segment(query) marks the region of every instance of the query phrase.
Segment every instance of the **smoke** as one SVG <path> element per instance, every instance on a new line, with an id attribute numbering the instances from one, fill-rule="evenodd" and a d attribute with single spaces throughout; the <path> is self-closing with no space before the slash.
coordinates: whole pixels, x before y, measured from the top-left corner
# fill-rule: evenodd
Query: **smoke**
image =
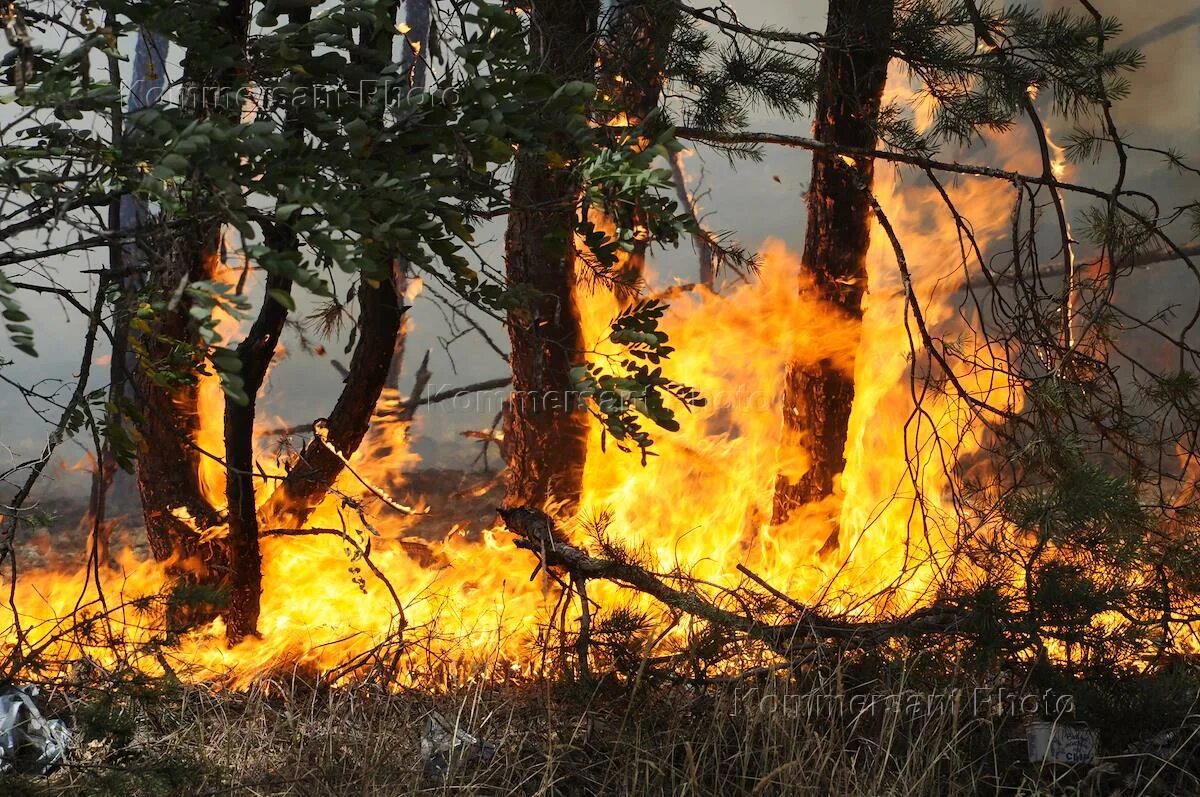
<path id="1" fill-rule="evenodd" d="M 1118 18 L 1123 24 L 1123 32 L 1114 45 L 1138 47 L 1146 57 L 1145 65 L 1131 77 L 1131 94 L 1118 104 L 1115 115 L 1119 124 L 1134 137 L 1159 144 L 1169 143 L 1184 150 L 1185 155 L 1200 155 L 1195 148 L 1196 135 L 1200 128 L 1200 86 L 1194 78 L 1200 68 L 1200 10 L 1194 0 L 1161 0 L 1151 3 L 1128 0 L 1101 0 L 1095 4 L 1102 13 Z M 1050 7 L 1083 10 L 1077 0 L 1047 0 Z"/>

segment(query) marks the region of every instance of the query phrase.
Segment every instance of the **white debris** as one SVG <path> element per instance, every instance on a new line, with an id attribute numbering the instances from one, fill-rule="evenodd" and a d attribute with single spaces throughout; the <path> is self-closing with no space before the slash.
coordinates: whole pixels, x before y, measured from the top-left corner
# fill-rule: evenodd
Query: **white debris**
<path id="1" fill-rule="evenodd" d="M 54 770 L 62 761 L 70 744 L 71 734 L 65 723 L 56 719 L 45 719 L 34 700 L 39 691 L 34 686 L 10 687 L 0 690 L 0 772 L 44 775 Z"/>
<path id="2" fill-rule="evenodd" d="M 1048 762 L 1066 764 L 1092 764 L 1097 757 L 1098 735 L 1094 730 L 1081 725 L 1059 722 L 1036 721 L 1027 724 L 1027 735 L 1028 757 L 1031 762 L 1040 763 Z"/>

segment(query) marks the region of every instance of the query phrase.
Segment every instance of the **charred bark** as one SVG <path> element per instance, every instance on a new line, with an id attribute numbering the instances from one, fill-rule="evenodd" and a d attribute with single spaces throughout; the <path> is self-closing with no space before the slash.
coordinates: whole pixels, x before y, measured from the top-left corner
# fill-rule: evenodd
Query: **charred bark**
<path id="1" fill-rule="evenodd" d="M 275 290 L 290 291 L 291 280 L 272 274 L 266 281 L 266 296 L 263 307 L 244 340 L 237 347 L 247 404 L 243 405 L 227 398 L 225 407 L 226 491 L 228 506 L 229 605 L 227 613 L 227 633 L 231 643 L 256 633 L 261 601 L 261 557 L 254 482 L 253 434 L 257 395 L 264 381 L 278 344 L 288 312 L 270 293 Z M 295 237 L 288 233 L 275 233 L 272 246 L 295 248 Z"/>
<path id="2" fill-rule="evenodd" d="M 544 155 L 524 151 L 518 155 L 511 191 L 511 208 L 505 242 L 508 284 L 531 287 L 536 294 L 529 306 L 508 316 L 514 391 L 506 406 L 505 428 L 508 456 L 508 502 L 541 506 L 552 498 L 572 504 L 579 499 L 587 445 L 588 423 L 575 398 L 570 369 L 583 350 L 581 323 L 574 296 L 578 254 L 574 239 L 580 188 L 569 167 L 553 166 Z M 589 80 L 594 70 L 598 0 L 536 0 L 530 4 L 531 48 L 545 71 L 560 81 Z"/>
<path id="3" fill-rule="evenodd" d="M 216 585 L 223 583 L 228 569 L 228 556 L 221 539 L 203 540 L 203 532 L 220 524 L 221 517 L 205 495 L 200 474 L 201 458 L 216 452 L 202 452 L 195 443 L 201 427 L 197 382 L 186 380 L 174 381 L 168 373 L 194 371 L 196 365 L 181 353 L 197 342 L 196 332 L 188 317 L 189 303 L 185 295 L 160 320 L 153 334 L 141 336 L 137 343 L 142 360 L 132 379 L 140 399 L 137 408 L 137 484 L 142 504 L 148 542 L 155 559 L 173 562 L 172 573 L 186 583 Z M 219 224 L 203 223 L 181 233 L 166 265 L 154 272 L 151 292 L 167 297 L 183 282 L 212 279 L 218 256 Z M 198 601 L 193 606 L 176 605 L 167 621 L 176 630 L 213 618 L 217 607 Z"/>
<path id="4" fill-rule="evenodd" d="M 278 274 L 269 274 L 265 283 L 263 304 L 245 339 L 236 347 L 246 404 L 241 404 L 227 396 L 225 401 L 224 436 L 226 463 L 226 493 L 228 512 L 229 601 L 226 627 L 229 641 L 235 643 L 248 636 L 256 635 L 261 606 L 262 566 L 254 475 L 254 427 L 257 397 L 274 357 L 289 310 L 275 298 L 275 292 L 291 293 L 292 280 Z M 267 228 L 264 240 L 273 251 L 298 256 L 299 239 L 295 231 L 282 224 Z M 283 125 L 293 136 L 302 139 L 304 131 L 299 109 L 290 109 Z M 311 8 L 301 7 L 289 14 L 289 23 L 303 26 L 311 20 Z"/>
<path id="5" fill-rule="evenodd" d="M 375 283 L 365 277 L 360 284 L 358 294 L 360 309 L 358 338 L 344 385 L 330 417 L 316 423 L 314 438 L 304 448 L 261 512 L 274 526 L 300 528 L 328 493 L 345 467 L 346 460 L 356 451 L 367 431 L 378 400 L 387 381 L 396 339 L 400 328 L 403 310 L 398 301 L 394 284 L 390 277 Z"/>
<path id="6" fill-rule="evenodd" d="M 873 149 L 877 141 L 876 127 L 887 73 L 893 17 L 893 0 L 831 0 L 827 25 L 827 45 L 822 52 L 814 130 L 814 139 L 847 147 Z M 863 298 L 867 285 L 866 262 L 872 214 L 869 199 L 861 188 L 873 184 L 873 158 L 857 158 L 849 162 L 829 153 L 814 153 L 811 182 L 807 200 L 807 225 L 802 263 L 819 297 L 852 319 L 861 320 Z M 783 522 L 796 507 L 831 496 L 836 478 L 844 469 L 849 418 L 854 395 L 854 376 L 827 359 L 812 366 L 790 362 L 786 370 L 783 409 L 784 435 L 808 450 L 811 466 L 795 483 L 781 475 L 777 481 L 773 520 Z"/>

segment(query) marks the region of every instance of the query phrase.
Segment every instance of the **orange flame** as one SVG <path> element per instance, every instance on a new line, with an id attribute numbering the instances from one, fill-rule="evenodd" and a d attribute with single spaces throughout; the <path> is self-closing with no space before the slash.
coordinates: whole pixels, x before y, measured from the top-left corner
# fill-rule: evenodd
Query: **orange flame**
<path id="1" fill-rule="evenodd" d="M 943 464 L 968 455 L 985 418 L 955 391 L 932 391 L 914 370 L 929 359 L 912 326 L 911 311 L 890 243 L 876 228 L 869 267 L 869 292 L 862 327 L 845 322 L 800 285 L 801 264 L 778 241 L 765 244 L 760 277 L 721 296 L 700 288 L 676 299 L 663 323 L 676 347 L 670 374 L 704 393 L 709 403 L 682 418 L 679 433 L 658 435 L 656 456 L 643 468 L 636 458 L 601 451 L 598 430 L 589 450 L 581 517 L 611 512 L 610 539 L 650 557 L 660 569 L 678 568 L 709 584 L 739 584 L 741 564 L 800 600 L 822 599 L 866 613 L 920 602 L 934 584 L 963 522 L 949 498 L 950 478 Z M 344 535 L 265 537 L 261 637 L 227 649 L 218 620 L 142 666 L 176 668 L 194 678 L 227 678 L 236 684 L 285 661 L 330 670 L 373 649 L 396 633 L 397 597 L 407 620 L 403 683 L 536 668 L 527 646 L 556 601 L 555 592 L 527 579 L 533 563 L 500 528 L 448 528 L 441 540 L 407 540 L 413 520 L 383 508 L 361 518 L 333 494 L 310 520 L 311 529 L 344 529 Z M 971 361 L 996 362 L 1003 356 L 973 332 L 969 316 L 955 299 L 965 280 L 963 240 L 937 190 L 922 178 L 902 181 L 897 170 L 879 164 L 875 193 L 902 240 L 913 276 L 912 295 L 932 332 L 958 341 L 951 370 L 969 396 L 998 406 L 1019 406 L 1020 396 L 996 369 L 967 367 Z M 109 667 L 127 646 L 150 640 L 155 632 L 141 606 L 120 604 L 159 594 L 168 585 L 163 564 L 141 561 L 128 551 L 100 575 L 119 646 L 100 633 L 93 643 L 55 640 L 65 626 L 80 619 L 79 605 L 93 615 L 103 610 L 89 571 L 25 573 L 14 588 L 29 646 L 46 645 L 45 660 L 89 659 Z M 856 398 L 850 425 L 846 468 L 836 494 L 772 527 L 771 505 L 777 473 L 803 473 L 808 454 L 781 446 L 780 393 L 785 362 L 817 362 L 825 358 L 855 369 Z M 1012 187 L 1001 181 L 965 177 L 944 186 L 982 246 L 1007 235 Z M 378 422 L 366 446 L 351 461 L 370 480 L 394 487 L 388 476 L 414 464 L 405 432 Z M 587 338 L 603 345 L 618 302 L 602 289 L 580 296 Z M 199 444 L 216 454 L 221 450 L 220 387 L 206 380 L 200 393 L 205 428 Z M 1038 170 L 1033 148 L 1011 136 L 989 140 L 998 166 Z M 205 463 L 204 482 L 215 507 L 224 504 L 224 474 Z M 612 585 L 598 585 L 589 595 L 603 607 L 621 606 L 631 598 Z M 344 495 L 364 497 L 362 481 L 346 473 L 337 488 Z M 840 529 L 838 551 L 820 553 L 832 527 Z M 928 121 L 930 109 L 905 91 L 919 121 Z M 921 390 L 922 413 L 914 413 L 914 390 Z M 373 572 L 360 555 L 369 548 Z M 586 543 L 579 526 L 568 529 Z"/>

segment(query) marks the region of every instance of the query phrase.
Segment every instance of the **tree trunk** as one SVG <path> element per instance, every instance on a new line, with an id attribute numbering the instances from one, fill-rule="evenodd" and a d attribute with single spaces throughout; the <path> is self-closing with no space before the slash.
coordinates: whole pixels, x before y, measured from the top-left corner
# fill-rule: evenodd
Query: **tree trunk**
<path id="1" fill-rule="evenodd" d="M 827 27 L 828 43 L 822 51 L 814 129 L 815 139 L 852 147 L 875 148 L 876 127 L 889 62 L 893 0 L 830 0 Z M 808 215 L 803 259 L 804 267 L 820 296 L 852 319 L 862 319 L 862 298 L 866 289 L 866 258 L 870 237 L 871 208 L 863 188 L 873 185 L 873 159 L 859 158 L 851 164 L 829 154 L 814 154 L 807 208 Z M 849 417 L 854 396 L 853 372 L 839 370 L 830 359 L 813 366 L 789 363 L 786 371 L 783 410 L 785 437 L 800 444 L 810 453 L 810 469 L 794 483 L 781 475 L 777 481 L 773 520 L 783 522 L 795 508 L 832 495 L 835 479 L 844 468 Z"/>
<path id="2" fill-rule="evenodd" d="M 174 560 L 173 572 L 184 582 L 225 588 L 229 585 L 230 552 L 220 535 L 206 541 L 203 532 L 219 525 L 223 520 L 205 495 L 199 470 L 202 457 L 210 456 L 196 447 L 201 421 L 198 412 L 198 386 L 194 383 L 179 383 L 152 372 L 180 358 L 178 342 L 197 348 L 201 343 L 189 316 L 190 302 L 179 290 L 188 282 L 212 279 L 220 259 L 222 221 L 198 208 L 182 216 L 193 219 L 186 226 L 173 226 L 165 260 L 151 271 L 150 291 L 160 299 L 171 301 L 152 333 L 138 336 L 136 343 L 144 363 L 156 364 L 150 371 L 141 363 L 130 380 L 139 394 L 137 426 L 137 482 L 143 508 L 149 545 L 156 560 Z M 236 0 L 223 6 L 213 24 L 228 40 L 213 44 L 240 53 L 244 47 L 249 24 L 250 3 Z M 235 68 L 225 68 L 215 74 L 205 66 L 203 57 L 189 51 L 184 60 L 184 83 L 193 86 L 218 86 L 234 89 L 239 78 Z M 197 600 L 172 606 L 167 623 L 177 631 L 213 617 L 217 604 Z M 195 107 L 195 114 L 232 112 L 218 102 L 213 108 Z M 202 200 L 204 175 L 195 174 L 191 176 Z M 195 372 L 193 363 L 174 362 L 174 369 Z"/>
<path id="3" fill-rule="evenodd" d="M 173 573 L 187 583 L 216 585 L 225 582 L 228 570 L 228 556 L 221 539 L 202 541 L 202 532 L 219 525 L 222 519 L 204 494 L 200 476 L 201 452 L 196 445 L 201 425 L 197 384 L 170 385 L 139 366 L 133 380 L 140 398 L 137 408 L 137 481 L 151 552 L 158 561 L 174 560 Z M 190 231 L 176 229 L 177 241 L 164 268 L 155 270 L 152 291 L 166 297 L 182 282 L 212 279 L 217 261 L 220 224 L 198 223 Z M 189 303 L 185 296 L 161 318 L 154 335 L 146 335 L 138 342 L 147 361 L 159 363 L 169 360 L 175 347 L 169 341 L 195 342 L 196 333 L 189 321 Z M 191 605 L 174 605 L 167 622 L 175 631 L 214 617 L 216 606 L 198 601 Z"/>
<path id="4" fill-rule="evenodd" d="M 432 27 L 432 0 L 405 0 L 405 25 L 408 29 L 403 37 L 400 74 L 408 89 L 425 90 L 427 81 L 428 71 L 429 46 Z M 404 358 L 407 335 L 406 323 L 402 324 L 396 339 L 388 380 L 388 387 L 394 391 L 398 401 L 400 396 L 399 387 Z M 408 280 L 410 265 L 405 258 L 397 258 L 393 264 L 393 277 L 399 301 L 403 304 L 409 285 Z"/>
<path id="5" fill-rule="evenodd" d="M 391 276 L 374 284 L 364 277 L 359 286 L 359 335 L 344 385 L 330 417 L 317 422 L 314 438 L 306 446 L 262 509 L 263 520 L 282 528 L 301 528 L 313 511 L 324 499 L 367 432 L 375 408 L 387 380 L 396 338 L 400 327 L 403 310 L 399 305 Z"/>
<path id="6" fill-rule="evenodd" d="M 581 323 L 573 294 L 577 254 L 574 233 L 580 188 L 568 167 L 553 166 L 541 155 L 525 152 L 518 155 L 511 191 L 511 208 L 505 242 L 508 284 L 527 285 L 538 293 L 529 306 L 509 315 L 513 391 L 505 410 L 505 437 L 508 454 L 508 503 L 541 507 L 551 498 L 573 504 L 579 499 L 589 425 L 574 396 L 570 367 L 583 351 Z M 561 82 L 591 79 L 594 67 L 598 0 L 535 0 L 529 4 L 531 48 L 543 69 Z"/>
<path id="7" fill-rule="evenodd" d="M 226 397 L 224 431 L 226 466 L 226 494 L 228 502 L 229 607 L 226 613 L 228 639 L 235 643 L 248 636 L 255 635 L 260 611 L 262 569 L 254 481 L 254 426 L 257 396 L 274 356 L 289 311 L 269 294 L 275 290 L 290 292 L 291 280 L 273 274 L 266 279 L 264 304 L 247 335 L 235 350 L 242 364 L 241 374 L 248 403 L 242 406 Z M 297 244 L 295 235 L 287 231 L 275 231 L 267 239 L 277 251 L 294 250 Z"/>
<path id="8" fill-rule="evenodd" d="M 110 270 L 117 272 L 114 282 L 118 287 L 113 312 L 113 348 L 110 358 L 109 402 L 111 406 L 108 422 L 111 427 L 125 427 L 124 408 L 137 400 L 129 380 L 138 367 L 129 346 L 130 320 L 145 282 L 142 272 L 148 258 L 137 241 L 110 245 Z M 134 58 L 131 85 L 126 110 L 132 114 L 156 105 L 166 84 L 166 58 L 169 51 L 169 39 L 144 28 L 139 31 Z M 109 523 L 96 523 L 114 487 L 124 488 L 135 480 L 120 467 L 110 440 L 106 437 L 97 455 L 97 469 L 89 499 L 89 510 L 84 519 L 87 528 L 96 532 L 95 545 L 98 561 L 108 560 Z M 147 200 L 125 193 L 116 204 L 116 223 L 109 226 L 124 232 L 139 230 L 147 226 L 150 217 Z M 114 133 L 113 146 L 120 147 L 125 143 L 126 135 L 123 124 Z"/>
<path id="9" fill-rule="evenodd" d="M 274 292 L 290 293 L 293 281 L 278 274 L 269 274 L 265 282 L 263 304 L 246 337 L 236 348 L 247 404 L 241 405 L 227 396 L 225 401 L 224 432 L 226 464 L 226 494 L 228 507 L 229 605 L 226 615 L 227 636 L 231 644 L 256 634 L 261 605 L 262 568 L 255 484 L 254 431 L 257 397 L 274 357 L 289 310 L 274 297 Z M 299 238 L 285 221 L 266 229 L 264 239 L 273 251 L 299 257 Z M 305 133 L 299 109 L 288 109 L 283 125 L 286 132 L 302 141 Z M 311 20 L 311 7 L 299 7 L 289 13 L 289 24 L 304 26 Z M 302 46 L 304 54 L 312 54 L 311 41 Z"/>
<path id="10" fill-rule="evenodd" d="M 314 436 L 291 465 L 285 478 L 267 500 L 260 512 L 260 520 L 275 527 L 301 528 L 327 495 L 366 435 L 382 392 L 388 384 L 402 324 L 403 311 L 397 284 L 397 269 L 392 268 L 384 278 L 361 276 L 358 288 L 359 314 L 358 338 L 342 390 L 328 419 L 318 420 L 314 425 Z M 392 62 L 398 2 L 389 2 L 380 9 L 386 24 L 365 23 L 360 29 L 360 51 L 357 57 L 365 64 L 371 60 L 377 68 Z"/>

